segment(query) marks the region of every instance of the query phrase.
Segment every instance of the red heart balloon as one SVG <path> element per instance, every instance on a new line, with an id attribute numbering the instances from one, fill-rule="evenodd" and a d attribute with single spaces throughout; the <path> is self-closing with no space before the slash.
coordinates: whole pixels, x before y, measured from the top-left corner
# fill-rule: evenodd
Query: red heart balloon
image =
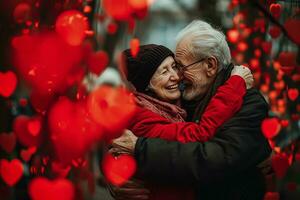
<path id="1" fill-rule="evenodd" d="M 73 200 L 75 196 L 75 189 L 73 185 L 69 180 L 65 179 L 57 179 L 53 181 L 51 181 L 45 178 L 39 177 L 32 180 L 29 185 L 29 193 L 32 200 Z"/>
<path id="2" fill-rule="evenodd" d="M 0 95 L 2 95 L 4 97 L 9 97 L 14 92 L 17 85 L 17 79 L 15 74 L 11 71 L 8 71 L 5 73 L 0 72 Z"/>
<path id="3" fill-rule="evenodd" d="M 66 166 L 61 163 L 58 161 L 53 161 L 51 164 L 51 168 L 53 173 L 58 177 L 62 178 L 66 178 L 68 174 L 71 169 L 71 166 L 69 165 Z"/>
<path id="4" fill-rule="evenodd" d="M 56 21 L 55 28 L 56 28 L 56 32 L 60 34 L 69 45 L 75 46 L 80 45 L 83 41 L 89 28 L 88 19 L 80 12 L 76 10 L 67 10 L 59 15 Z"/>
<path id="5" fill-rule="evenodd" d="M 281 5 L 277 3 L 274 3 L 270 5 L 270 11 L 271 13 L 274 17 L 279 18 L 281 13 L 281 9 L 282 11 L 281 6 Z"/>
<path id="6" fill-rule="evenodd" d="M 41 127 L 41 118 L 39 117 L 33 117 L 27 124 L 27 128 L 30 134 L 34 135 L 32 136 L 36 136 L 40 133 Z"/>
<path id="7" fill-rule="evenodd" d="M 108 181 L 117 186 L 121 186 L 123 184 L 135 173 L 136 169 L 136 163 L 133 157 L 128 155 L 123 154 L 117 157 L 112 156 L 111 154 L 106 154 L 102 163 L 103 172 Z"/>
<path id="8" fill-rule="evenodd" d="M 281 122 L 280 122 L 282 127 L 287 127 L 289 125 L 289 121 L 287 120 L 281 120 Z"/>
<path id="9" fill-rule="evenodd" d="M 69 163 L 74 159 L 81 157 L 91 148 L 91 145 L 97 142 L 101 139 L 102 134 L 102 130 L 100 126 L 92 120 L 87 110 L 85 101 L 72 102 L 72 101 L 65 97 L 61 97 L 52 107 L 49 112 L 48 121 L 52 141 L 54 145 L 59 161 L 64 164 Z"/>
<path id="10" fill-rule="evenodd" d="M 21 162 L 17 159 L 14 159 L 11 161 L 10 162 L 4 159 L 1 159 L 0 162 L 0 173 L 2 178 L 7 185 L 12 186 L 13 186 L 19 181 L 23 174 L 23 166 Z"/>
<path id="11" fill-rule="evenodd" d="M 274 39 L 278 38 L 280 36 L 281 32 L 280 28 L 276 26 L 272 26 L 269 30 L 269 32 L 270 36 Z"/>
<path id="12" fill-rule="evenodd" d="M 299 96 L 299 92 L 297 88 L 290 88 L 288 91 L 288 96 L 291 101 L 295 101 L 298 97 Z"/>
<path id="13" fill-rule="evenodd" d="M 276 177 L 280 179 L 284 177 L 286 173 L 288 168 L 289 168 L 289 163 L 288 158 L 285 154 L 281 153 L 280 153 L 272 156 L 272 166 L 275 172 Z"/>
<path id="14" fill-rule="evenodd" d="M 300 20 L 298 19 L 289 19 L 285 22 L 284 26 L 287 31 L 289 36 L 292 38 L 295 43 L 299 45 L 300 43 L 300 33 L 299 29 L 300 25 Z"/>
<path id="15" fill-rule="evenodd" d="M 139 39 L 135 38 L 133 38 L 132 40 L 131 38 L 130 45 L 130 51 L 132 56 L 135 57 L 136 57 L 139 51 L 140 42 Z"/>
<path id="16" fill-rule="evenodd" d="M 27 3 L 19 3 L 15 8 L 13 13 L 14 19 L 17 23 L 21 23 L 25 22 L 30 19 L 31 12 L 31 8 L 29 4 Z"/>
<path id="17" fill-rule="evenodd" d="M 42 138 L 42 136 L 41 134 L 35 135 L 31 134 L 28 130 L 28 123 L 30 122 L 31 118 L 27 116 L 21 115 L 19 115 L 19 116 L 15 118 L 13 125 L 13 129 L 16 135 L 19 142 L 23 145 L 27 147 L 35 146 L 39 146 Z"/>
<path id="18" fill-rule="evenodd" d="M 270 139 L 276 136 L 279 132 L 281 128 L 279 120 L 276 118 L 268 118 L 264 119 L 261 125 L 261 129 L 263 133 L 266 138 Z"/>
<path id="19" fill-rule="evenodd" d="M 123 88 L 115 88 L 108 86 L 101 86 L 89 94 L 88 99 L 88 109 L 91 116 L 94 120 L 108 131 L 107 138 L 114 138 L 120 136 L 122 132 L 129 124 L 128 124 L 135 111 L 136 105 L 135 107 L 135 102 L 133 96 L 127 91 Z"/>
<path id="20" fill-rule="evenodd" d="M 16 135 L 14 133 L 8 134 L 3 133 L 1 134 L 0 135 L 0 145 L 7 153 L 11 153 L 14 149 L 16 144 Z"/>
<path id="21" fill-rule="evenodd" d="M 129 3 L 129 0 L 103 0 L 102 4 L 106 14 L 117 20 L 123 20 L 121 21 L 127 20 L 131 17 L 133 10 L 133 9 Z M 119 6 L 116 6 L 117 5 Z"/>
<path id="22" fill-rule="evenodd" d="M 270 42 L 264 42 L 261 44 L 262 46 L 263 51 L 267 54 L 270 54 L 272 49 L 272 43 Z"/>
<path id="23" fill-rule="evenodd" d="M 266 192 L 264 198 L 264 200 L 280 200 L 280 196 L 278 192 Z"/>
<path id="24" fill-rule="evenodd" d="M 94 73 L 98 75 L 100 75 L 100 73 L 104 71 L 104 70 L 107 66 L 109 62 L 109 58 L 106 52 L 101 50 L 97 52 L 92 54 L 89 58 L 88 63 L 89 70 Z"/>
<path id="25" fill-rule="evenodd" d="M 58 35 L 54 33 L 47 33 L 43 34 L 38 34 L 33 36 L 27 35 L 16 37 L 11 41 L 15 51 L 14 58 L 16 67 L 22 76 L 33 88 L 35 90 L 41 94 L 45 94 L 57 92 L 61 92 L 62 89 L 67 89 L 67 83 L 65 80 L 67 75 L 71 72 L 73 68 L 81 62 L 82 56 L 81 48 L 69 45 Z"/>
<path id="26" fill-rule="evenodd" d="M 21 150 L 21 153 L 20 154 L 22 159 L 27 162 L 31 159 L 32 155 L 36 152 L 36 147 L 30 147 L 26 150 Z"/>

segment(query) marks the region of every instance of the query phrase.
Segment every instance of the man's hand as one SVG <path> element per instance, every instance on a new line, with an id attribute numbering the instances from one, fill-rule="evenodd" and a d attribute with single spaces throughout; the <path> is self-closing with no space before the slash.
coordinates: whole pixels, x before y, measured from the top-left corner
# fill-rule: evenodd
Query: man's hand
<path id="1" fill-rule="evenodd" d="M 112 196 L 117 200 L 145 200 L 149 199 L 150 190 L 146 189 L 143 182 L 138 180 L 132 180 L 134 179 L 130 180 L 120 187 L 112 186 L 114 185 L 109 185 L 108 187 Z"/>
<path id="2" fill-rule="evenodd" d="M 112 141 L 112 147 L 109 151 L 110 153 L 115 154 L 128 154 L 133 155 L 137 139 L 139 139 L 129 130 L 125 130 L 124 134 L 120 137 Z"/>
<path id="3" fill-rule="evenodd" d="M 241 76 L 245 81 L 246 85 L 246 89 L 249 89 L 253 87 L 253 83 L 254 81 L 253 76 L 250 69 L 248 67 L 244 66 L 240 65 L 242 66 L 234 66 L 234 67 L 231 73 L 231 76 L 236 75 Z"/>

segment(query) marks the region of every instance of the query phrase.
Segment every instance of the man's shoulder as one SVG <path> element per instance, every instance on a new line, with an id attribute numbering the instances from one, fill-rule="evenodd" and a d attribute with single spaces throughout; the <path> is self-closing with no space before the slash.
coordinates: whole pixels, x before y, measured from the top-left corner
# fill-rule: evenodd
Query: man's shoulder
<path id="1" fill-rule="evenodd" d="M 245 106 L 246 107 L 256 106 L 265 107 L 265 109 L 268 109 L 268 104 L 263 96 L 257 89 L 253 88 L 252 88 L 248 90 L 247 91 L 244 97 L 243 101 L 242 110 Z"/>

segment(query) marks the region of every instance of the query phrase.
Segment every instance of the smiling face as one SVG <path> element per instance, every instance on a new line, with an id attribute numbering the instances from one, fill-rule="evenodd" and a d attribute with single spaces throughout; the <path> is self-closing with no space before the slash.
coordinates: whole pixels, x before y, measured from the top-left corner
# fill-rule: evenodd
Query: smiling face
<path id="1" fill-rule="evenodd" d="M 183 40 L 176 46 L 176 61 L 178 62 L 179 66 L 183 66 L 182 72 L 183 76 L 183 81 L 185 85 L 185 88 L 182 95 L 185 100 L 193 100 L 201 98 L 206 94 L 215 77 L 217 70 L 216 63 L 216 59 L 212 57 L 206 58 L 207 59 L 195 58 L 189 50 L 190 40 Z M 183 67 L 187 65 L 189 67 Z"/>
<path id="2" fill-rule="evenodd" d="M 180 79 L 178 75 L 178 70 L 174 59 L 171 55 L 162 62 L 155 72 L 150 81 L 150 87 L 152 91 L 156 94 L 159 99 L 169 102 L 172 102 L 179 99 L 180 98 L 179 81 Z"/>

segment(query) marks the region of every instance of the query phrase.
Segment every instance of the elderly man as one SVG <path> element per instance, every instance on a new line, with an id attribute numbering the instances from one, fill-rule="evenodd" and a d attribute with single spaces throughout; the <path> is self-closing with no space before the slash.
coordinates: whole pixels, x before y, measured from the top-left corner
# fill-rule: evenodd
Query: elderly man
<path id="1" fill-rule="evenodd" d="M 129 133 L 114 141 L 115 151 L 126 151 L 133 154 L 137 162 L 138 168 L 137 173 L 145 179 L 150 181 L 193 185 L 197 194 L 197 199 L 224 199 L 228 200 L 243 199 L 256 200 L 263 199 L 265 188 L 264 177 L 257 165 L 264 160 L 269 157 L 271 150 L 267 141 L 262 135 L 260 127 L 262 120 L 267 117 L 268 106 L 264 99 L 257 90 L 252 88 L 248 90 L 244 98 L 244 102 L 240 111 L 220 128 L 213 139 L 204 143 L 196 142 L 183 144 L 178 142 L 171 142 L 160 139 L 138 138 Z M 212 27 L 207 23 L 196 19 L 186 27 L 178 34 L 176 50 L 176 59 L 182 71 L 185 88 L 183 94 L 183 105 L 188 113 L 188 121 L 198 122 L 207 105 L 219 86 L 223 84 L 230 75 L 232 69 L 230 51 L 227 43 L 224 34 Z M 139 196 L 138 190 L 133 192 L 125 188 L 122 192 L 128 191 L 128 197 L 132 195 Z M 161 125 L 161 131 L 168 131 L 168 129 Z"/>

